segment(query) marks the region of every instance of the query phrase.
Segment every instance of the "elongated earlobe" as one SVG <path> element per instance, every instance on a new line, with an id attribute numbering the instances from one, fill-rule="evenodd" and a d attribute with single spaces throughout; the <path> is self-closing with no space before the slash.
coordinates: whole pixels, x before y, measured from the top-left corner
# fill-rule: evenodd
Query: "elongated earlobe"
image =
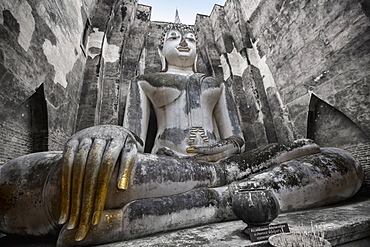
<path id="1" fill-rule="evenodd" d="M 197 65 L 198 53 L 195 58 L 195 60 L 193 66 L 193 72 L 196 73 L 197 73 Z"/>
<path id="2" fill-rule="evenodd" d="M 161 72 L 166 72 L 167 70 L 167 62 L 165 56 L 164 56 L 161 48 L 159 47 L 158 46 L 158 51 L 160 58 L 162 67 L 161 68 Z"/>

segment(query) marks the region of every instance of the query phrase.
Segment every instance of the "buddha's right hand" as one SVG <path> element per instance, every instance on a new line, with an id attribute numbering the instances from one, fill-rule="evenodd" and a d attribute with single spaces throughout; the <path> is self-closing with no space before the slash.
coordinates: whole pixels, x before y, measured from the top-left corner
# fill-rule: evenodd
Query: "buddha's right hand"
<path id="1" fill-rule="evenodd" d="M 196 155 L 191 157 L 192 159 L 203 160 L 211 162 L 215 162 L 219 160 L 233 155 L 240 154 L 242 150 L 241 148 L 244 144 L 244 140 L 237 136 L 232 136 L 221 140 L 216 143 L 200 146 L 191 146 L 187 148 L 186 153 L 196 153 Z"/>
<path id="2" fill-rule="evenodd" d="M 105 205 L 109 183 L 116 163 L 119 167 L 118 189 L 124 189 L 132 167 L 137 151 L 137 141 L 133 135 L 123 127 L 111 125 L 105 125 L 103 126 L 96 126 L 79 131 L 71 137 L 65 146 L 62 163 L 62 195 L 61 214 L 59 220 L 59 224 L 63 224 L 67 223 L 67 229 L 77 229 L 75 237 L 76 242 L 84 239 L 91 225 L 97 225 L 100 221 L 101 216 Z M 121 154 L 121 158 L 119 162 L 117 161 Z"/>

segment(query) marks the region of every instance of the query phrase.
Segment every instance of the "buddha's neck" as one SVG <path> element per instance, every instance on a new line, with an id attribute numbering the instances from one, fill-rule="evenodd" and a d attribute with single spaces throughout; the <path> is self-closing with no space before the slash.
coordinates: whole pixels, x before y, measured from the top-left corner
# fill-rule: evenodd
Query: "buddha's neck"
<path id="1" fill-rule="evenodd" d="M 172 65 L 168 65 L 167 73 L 181 74 L 185 75 L 189 75 L 194 74 L 193 69 L 193 67 L 192 66 L 188 67 L 183 67 Z"/>

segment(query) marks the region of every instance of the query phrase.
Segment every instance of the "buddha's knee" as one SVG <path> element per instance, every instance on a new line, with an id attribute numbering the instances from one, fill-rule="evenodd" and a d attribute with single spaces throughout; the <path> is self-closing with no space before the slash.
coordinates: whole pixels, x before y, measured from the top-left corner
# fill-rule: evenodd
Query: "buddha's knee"
<path id="1" fill-rule="evenodd" d="M 278 200 L 282 211 L 288 211 L 321 206 L 341 201 L 350 198 L 358 191 L 361 186 L 363 178 L 362 170 L 359 163 L 349 152 L 335 148 L 323 148 L 321 153 L 292 160 L 279 165 L 269 171 L 251 177 L 247 183 L 253 182 L 265 187 L 273 189 Z"/>
<path id="2" fill-rule="evenodd" d="M 58 185 L 58 162 L 62 154 L 61 152 L 42 152 L 23 156 L 15 159 L 3 165 L 0 169 L 0 231 L 8 234 L 29 235 L 39 236 L 44 235 L 55 234 L 59 231 L 55 220 L 60 212 L 60 201 L 58 201 L 60 195 Z"/>

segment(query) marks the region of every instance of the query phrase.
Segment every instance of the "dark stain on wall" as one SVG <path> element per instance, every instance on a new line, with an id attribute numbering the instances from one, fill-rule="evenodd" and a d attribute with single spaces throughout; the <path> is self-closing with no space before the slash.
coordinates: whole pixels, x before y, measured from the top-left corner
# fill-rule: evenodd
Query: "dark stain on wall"
<path id="1" fill-rule="evenodd" d="M 142 11 L 138 10 L 137 13 L 137 19 L 141 20 L 142 21 L 148 21 L 150 16 L 150 14 L 144 11 Z"/>
<path id="2" fill-rule="evenodd" d="M 3 10 L 4 25 L 17 35 L 15 36 L 18 37 L 20 32 L 20 26 L 16 19 L 9 10 Z"/>

